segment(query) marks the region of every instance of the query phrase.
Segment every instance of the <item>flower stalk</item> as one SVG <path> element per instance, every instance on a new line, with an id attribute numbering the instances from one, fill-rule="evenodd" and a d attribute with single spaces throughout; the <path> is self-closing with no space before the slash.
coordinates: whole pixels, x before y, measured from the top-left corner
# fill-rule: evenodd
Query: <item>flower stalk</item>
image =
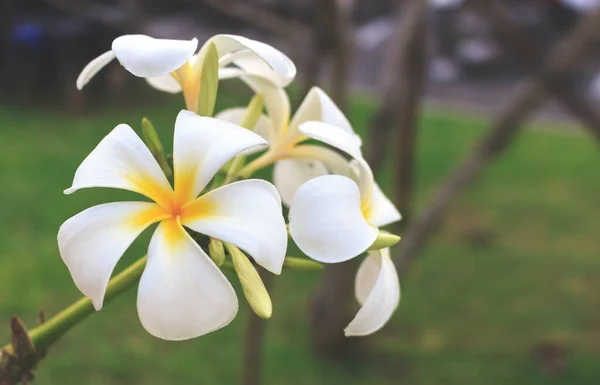
<path id="1" fill-rule="evenodd" d="M 29 332 L 29 336 L 33 345 L 38 352 L 46 350 L 69 330 L 76 325 L 95 312 L 94 306 L 89 298 L 83 297 L 44 323 Z M 146 257 L 143 257 L 127 268 L 109 281 L 106 292 L 104 303 L 109 302 L 128 289 L 140 278 L 146 263 Z M 10 343 L 2 349 L 10 354 L 13 350 Z"/>

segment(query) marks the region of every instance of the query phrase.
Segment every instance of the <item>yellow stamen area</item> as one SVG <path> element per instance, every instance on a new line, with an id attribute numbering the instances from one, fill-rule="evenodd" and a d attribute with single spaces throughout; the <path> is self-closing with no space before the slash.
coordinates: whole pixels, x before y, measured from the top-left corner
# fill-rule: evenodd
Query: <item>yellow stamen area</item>
<path id="1" fill-rule="evenodd" d="M 186 169 L 175 169 L 175 175 L 174 179 L 175 185 L 175 194 L 173 200 L 173 204 L 178 207 L 182 207 L 193 200 L 197 195 L 199 193 L 194 191 L 196 183 L 197 171 L 197 167 L 194 166 Z"/>
<path id="2" fill-rule="evenodd" d="M 154 223 L 159 221 L 170 217 L 172 215 L 162 207 L 158 205 L 154 205 L 148 209 L 138 213 L 131 218 L 126 222 L 126 225 L 134 229 L 144 228 Z"/>
<path id="3" fill-rule="evenodd" d="M 172 218 L 165 220 L 161 223 L 161 227 L 163 225 L 164 237 L 166 245 L 170 250 L 173 255 L 175 255 L 174 250 L 177 246 L 182 244 L 185 240 L 186 236 L 185 231 L 182 226 L 180 222 L 179 217 L 172 217 Z"/>
<path id="4" fill-rule="evenodd" d="M 146 196 L 154 201 L 164 208 L 168 210 L 171 208 L 174 194 L 171 188 L 161 185 L 150 177 L 146 175 L 131 175 L 126 177 L 135 187 L 136 191 Z"/>
<path id="5" fill-rule="evenodd" d="M 370 218 L 372 217 L 373 213 L 373 209 L 371 203 L 371 199 L 370 197 L 367 199 L 362 201 L 361 204 L 361 211 L 364 218 L 370 223 L 371 223 Z"/>
<path id="6" fill-rule="evenodd" d="M 183 207 L 181 213 L 181 220 L 183 223 L 199 219 L 203 217 L 214 215 L 217 211 L 218 206 L 215 203 L 215 202 L 205 197 L 200 197 Z"/>

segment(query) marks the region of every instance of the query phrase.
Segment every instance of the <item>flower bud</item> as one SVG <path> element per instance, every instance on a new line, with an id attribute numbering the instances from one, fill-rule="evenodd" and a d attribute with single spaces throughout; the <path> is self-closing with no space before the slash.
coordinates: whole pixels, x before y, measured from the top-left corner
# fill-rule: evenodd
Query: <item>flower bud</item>
<path id="1" fill-rule="evenodd" d="M 226 257 L 224 248 L 223 243 L 219 240 L 211 238 L 209 244 L 209 254 L 211 258 L 217 266 L 222 266 L 225 261 Z"/>
<path id="2" fill-rule="evenodd" d="M 250 130 L 254 130 L 254 128 L 258 121 L 263 111 L 264 99 L 263 94 L 256 94 L 251 100 L 247 108 L 244 116 L 239 125 Z"/>
<path id="3" fill-rule="evenodd" d="M 272 314 L 272 303 L 269 295 L 259 274 L 246 255 L 235 246 L 225 243 L 225 246 L 232 260 L 234 269 L 240 281 L 245 296 L 248 303 L 257 316 L 266 319 L 270 318 Z"/>
<path id="4" fill-rule="evenodd" d="M 213 114 L 217 95 L 218 85 L 218 72 L 219 68 L 218 57 L 218 51 L 214 43 L 211 42 L 207 47 L 203 60 L 200 78 L 200 93 L 198 101 L 198 115 L 203 116 L 212 116 Z"/>
<path id="5" fill-rule="evenodd" d="M 303 258 L 290 257 L 286 257 L 284 261 L 283 267 L 296 270 L 311 271 L 323 270 L 323 266 L 321 263 L 311 260 Z"/>
<path id="6" fill-rule="evenodd" d="M 159 137 L 153 125 L 150 120 L 144 117 L 141 124 L 142 128 L 142 136 L 143 140 L 167 177 L 170 177 L 172 174 L 172 170 L 169 164 L 165 155 L 163 147 Z"/>
<path id="7" fill-rule="evenodd" d="M 401 238 L 399 236 L 383 231 L 379 231 L 378 235 L 376 239 L 372 245 L 366 251 L 371 251 L 378 250 L 390 247 L 394 245 L 399 242 Z"/>

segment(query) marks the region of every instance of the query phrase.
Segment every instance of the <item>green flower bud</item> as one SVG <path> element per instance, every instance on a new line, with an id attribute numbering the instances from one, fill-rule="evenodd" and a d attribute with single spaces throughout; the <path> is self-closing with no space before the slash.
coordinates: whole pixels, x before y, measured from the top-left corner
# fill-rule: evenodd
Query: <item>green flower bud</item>
<path id="1" fill-rule="evenodd" d="M 240 281 L 246 299 L 248 303 L 257 316 L 264 319 L 270 318 L 272 314 L 272 303 L 269 295 L 259 274 L 246 255 L 235 246 L 225 243 L 225 246 L 232 260 L 234 269 Z"/>
<path id="2" fill-rule="evenodd" d="M 390 247 L 394 245 L 399 242 L 401 238 L 399 236 L 383 231 L 379 231 L 377 238 L 374 242 L 367 250 L 368 251 L 378 250 Z"/>
<path id="3" fill-rule="evenodd" d="M 198 115 L 203 116 L 212 116 L 214 111 L 218 88 L 218 72 L 219 68 L 218 57 L 218 52 L 215 44 L 211 42 L 207 47 L 202 66 L 200 78 L 200 93 L 198 101 Z"/>

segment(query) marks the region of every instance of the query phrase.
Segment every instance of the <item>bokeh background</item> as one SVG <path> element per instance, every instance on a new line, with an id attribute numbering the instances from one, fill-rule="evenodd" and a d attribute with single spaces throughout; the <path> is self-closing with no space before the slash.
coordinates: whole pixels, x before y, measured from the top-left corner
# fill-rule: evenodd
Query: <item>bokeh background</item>
<path id="1" fill-rule="evenodd" d="M 133 196 L 117 191 L 82 191 L 67 197 L 61 192 L 70 185 L 75 169 L 101 138 L 120 122 L 139 129 L 142 116 L 150 118 L 170 149 L 174 118 L 183 105 L 179 97 L 161 94 L 113 63 L 79 93 L 74 79 L 89 60 L 109 49 L 112 39 L 124 33 L 144 33 L 155 37 L 205 40 L 216 33 L 234 33 L 265 41 L 290 55 L 298 65 L 299 77 L 289 90 L 296 105 L 310 86 L 317 84 L 331 93 L 360 133 L 380 184 L 406 214 L 400 229 L 405 239 L 391 251 L 399 263 L 403 289 L 401 304 L 391 322 L 374 337 L 341 341 L 336 316 L 357 309 L 351 294 L 353 265 L 315 273 L 290 271 L 272 281 L 274 317 L 257 328 L 244 305 L 233 324 L 208 336 L 185 342 L 164 342 L 151 337 L 140 325 L 135 308 L 135 289 L 125 294 L 67 334 L 41 363 L 35 379 L 40 384 L 345 384 L 600 384 L 600 123 L 600 35 L 579 33 L 588 40 L 579 53 L 575 44 L 553 56 L 549 53 L 581 23 L 600 26 L 599 1 L 589 0 L 301 0 L 87 0 L 2 0 L 0 13 L 0 346 L 9 342 L 9 319 L 14 313 L 34 328 L 41 309 L 51 316 L 80 296 L 58 254 L 55 235 L 62 221 L 90 205 Z M 247 103 L 250 93 L 241 84 L 221 82 L 218 109 Z M 432 204 L 466 159 L 478 170 L 437 207 Z M 144 232 L 118 265 L 119 270 L 144 254 L 151 231 Z M 415 251 L 404 249 L 432 209 L 435 217 Z M 489 146 L 489 135 L 509 115 L 507 130 Z M 530 88 L 540 101 L 535 105 L 518 95 Z M 262 345 L 247 346 L 248 335 L 262 335 Z M 571 59 L 575 63 L 558 70 L 543 70 Z M 526 109 L 512 117 L 510 110 L 519 107 Z"/>

